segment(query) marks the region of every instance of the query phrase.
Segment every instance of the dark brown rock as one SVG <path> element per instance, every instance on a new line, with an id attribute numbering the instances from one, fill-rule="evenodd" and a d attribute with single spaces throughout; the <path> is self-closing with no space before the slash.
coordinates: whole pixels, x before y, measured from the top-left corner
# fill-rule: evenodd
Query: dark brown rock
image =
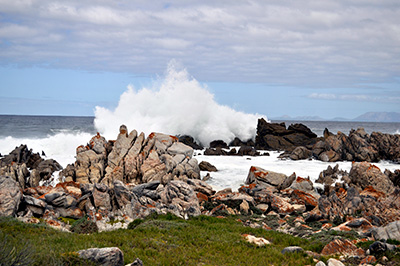
<path id="1" fill-rule="evenodd" d="M 215 172 L 218 171 L 216 167 L 208 162 L 204 161 L 202 161 L 201 163 L 200 161 L 199 167 L 201 171 Z"/>

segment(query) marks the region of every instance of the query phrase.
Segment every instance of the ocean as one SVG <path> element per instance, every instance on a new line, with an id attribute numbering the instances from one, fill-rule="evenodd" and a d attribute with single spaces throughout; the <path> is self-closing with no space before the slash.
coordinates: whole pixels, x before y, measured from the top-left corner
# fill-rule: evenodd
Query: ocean
<path id="1" fill-rule="evenodd" d="M 45 153 L 47 157 L 57 160 L 64 167 L 75 161 L 76 147 L 86 144 L 96 134 L 95 117 L 38 116 L 0 115 L 0 154 L 5 155 L 21 144 L 26 144 L 34 152 Z M 269 152 L 271 156 L 247 157 L 204 156 L 201 151 L 196 151 L 195 154 L 198 161 L 207 161 L 215 165 L 219 171 L 211 174 L 212 178 L 208 182 L 217 190 L 229 187 L 235 190 L 244 182 L 251 166 L 258 166 L 268 170 L 283 173 L 289 175 L 295 172 L 298 176 L 309 177 L 314 181 L 318 178 L 320 172 L 326 169 L 329 165 L 333 166 L 337 163 L 328 163 L 312 160 L 291 161 L 278 159 L 280 152 Z M 287 127 L 293 123 L 302 123 L 306 125 L 317 135 L 321 136 L 325 128 L 334 133 L 340 131 L 346 134 L 352 129 L 363 127 L 369 134 L 375 131 L 393 134 L 400 134 L 400 123 L 345 122 L 331 121 L 271 121 L 275 122 L 285 122 Z M 400 165 L 389 162 L 380 162 L 376 164 L 382 170 L 387 169 L 391 170 L 400 169 Z M 349 171 L 351 167 L 351 162 L 339 162 L 340 169 Z M 117 136 L 118 130 L 116 127 L 114 140 Z M 255 126 L 258 121 L 254 121 Z"/>

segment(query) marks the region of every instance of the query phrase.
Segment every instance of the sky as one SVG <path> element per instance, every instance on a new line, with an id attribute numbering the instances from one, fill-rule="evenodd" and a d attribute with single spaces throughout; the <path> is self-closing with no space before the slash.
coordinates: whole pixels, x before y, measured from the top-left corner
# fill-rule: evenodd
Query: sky
<path id="1" fill-rule="evenodd" d="M 213 94 L 217 102 L 243 112 L 261 114 L 271 118 L 283 115 L 353 118 L 367 112 L 400 112 L 400 2 L 396 0 L 360 0 L 292 1 L 280 0 L 262 1 L 126 1 L 106 0 L 92 1 L 0 0 L 0 114 L 71 115 L 92 116 L 96 106 L 114 109 L 129 85 L 138 89 L 148 86 L 161 79 L 171 61 L 176 62 Z"/>

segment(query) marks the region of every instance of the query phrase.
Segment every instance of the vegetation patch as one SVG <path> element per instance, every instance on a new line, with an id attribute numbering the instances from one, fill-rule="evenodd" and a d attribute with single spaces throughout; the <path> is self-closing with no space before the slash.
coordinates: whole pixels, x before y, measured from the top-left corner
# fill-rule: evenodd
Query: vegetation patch
<path id="1" fill-rule="evenodd" d="M 261 228 L 252 228 L 243 226 L 241 222 L 237 221 L 238 217 L 219 218 L 207 216 L 200 216 L 185 220 L 170 214 L 168 215 L 155 215 L 141 221 L 135 222 L 131 229 L 119 229 L 114 231 L 88 234 L 74 234 L 57 231 L 42 224 L 25 224 L 13 218 L 0 218 L 0 230 L 13 243 L 24 243 L 29 242 L 30 246 L 35 247 L 32 251 L 30 265 L 90 265 L 90 263 L 78 257 L 76 251 L 89 248 L 118 247 L 124 252 L 125 264 L 131 263 L 137 258 L 141 259 L 145 265 L 273 265 L 314 265 L 313 259 L 303 253 L 281 254 L 282 249 L 288 246 L 300 246 L 305 250 L 318 251 L 320 246 L 316 247 L 317 239 L 313 240 L 304 239 L 275 231 L 268 231 Z M 249 244 L 243 237 L 244 234 L 249 234 L 269 240 L 273 244 L 261 247 Z M 86 223 L 82 220 L 78 220 L 73 226 Z"/>

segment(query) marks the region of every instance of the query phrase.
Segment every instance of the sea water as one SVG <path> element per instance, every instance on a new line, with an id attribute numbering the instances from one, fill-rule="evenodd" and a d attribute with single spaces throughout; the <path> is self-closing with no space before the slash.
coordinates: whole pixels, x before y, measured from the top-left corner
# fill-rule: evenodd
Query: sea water
<path id="1" fill-rule="evenodd" d="M 97 131 L 94 124 L 94 117 L 73 117 L 51 116 L 18 116 L 0 115 L 0 152 L 3 156 L 10 153 L 13 149 L 22 144 L 26 144 L 34 152 L 45 153 L 47 158 L 56 159 L 63 167 L 75 162 L 76 147 L 87 144 Z M 328 163 L 315 160 L 302 160 L 296 161 L 279 159 L 279 152 L 269 151 L 269 156 L 260 156 L 256 157 L 246 156 L 205 156 L 202 151 L 196 150 L 194 154 L 198 162 L 205 161 L 209 162 L 217 167 L 218 172 L 210 173 L 212 178 L 207 182 L 218 190 L 229 187 L 234 190 L 238 189 L 245 181 L 251 166 L 257 166 L 272 171 L 289 175 L 295 172 L 297 176 L 308 177 L 313 181 L 317 179 L 321 171 L 326 169 L 329 165 L 333 167 L 337 163 Z M 327 128 L 332 132 L 340 131 L 346 134 L 353 128 L 363 127 L 368 134 L 377 131 L 393 134 L 399 133 L 400 123 L 382 123 L 315 121 L 285 121 L 287 126 L 293 123 L 302 123 L 308 126 L 312 131 L 321 136 L 324 129 Z M 387 162 L 380 162 L 375 164 L 383 171 L 387 169 L 391 170 L 400 169 L 400 165 Z M 351 167 L 351 162 L 338 162 L 340 169 L 349 171 Z M 202 176 L 206 176 L 207 172 L 201 172 Z M 116 139 L 116 135 L 111 139 Z"/>

